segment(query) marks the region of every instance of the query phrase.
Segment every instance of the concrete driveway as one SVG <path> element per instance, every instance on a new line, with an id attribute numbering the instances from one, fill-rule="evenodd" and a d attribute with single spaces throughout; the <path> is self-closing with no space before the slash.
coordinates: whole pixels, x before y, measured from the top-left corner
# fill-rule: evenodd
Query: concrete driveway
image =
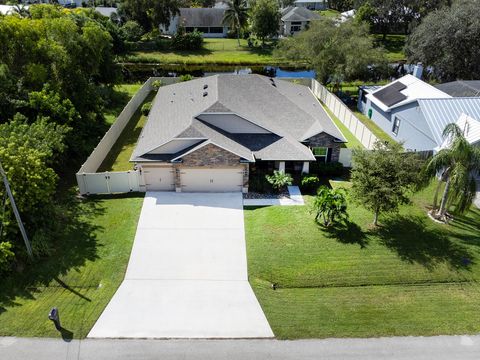
<path id="1" fill-rule="evenodd" d="M 273 337 L 272 331 L 248 282 L 244 229 L 242 195 L 238 193 L 182 193 L 148 192 L 145 198 L 125 279 L 89 334 L 90 338 L 258 338 Z"/>

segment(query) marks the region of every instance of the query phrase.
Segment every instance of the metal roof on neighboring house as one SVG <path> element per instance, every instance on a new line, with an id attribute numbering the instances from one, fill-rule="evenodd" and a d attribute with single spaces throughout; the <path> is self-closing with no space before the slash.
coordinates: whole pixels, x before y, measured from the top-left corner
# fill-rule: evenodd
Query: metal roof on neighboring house
<path id="1" fill-rule="evenodd" d="M 281 13 L 282 15 L 281 20 L 284 21 L 303 21 L 301 22 L 316 20 L 320 19 L 322 17 L 317 13 L 312 11 L 304 7 L 288 7 L 283 9 Z"/>
<path id="2" fill-rule="evenodd" d="M 182 26 L 189 27 L 223 27 L 223 20 L 225 9 L 223 8 L 180 8 L 180 22 Z"/>
<path id="3" fill-rule="evenodd" d="M 436 85 L 435 87 L 440 90 L 454 97 L 480 97 L 480 80 L 458 80 L 456 81 L 450 82 Z"/>
<path id="4" fill-rule="evenodd" d="M 456 98 L 434 99 L 418 99 L 419 106 L 425 118 L 438 145 L 441 145 L 444 141 L 442 134 L 447 124 L 452 123 L 456 123 L 462 114 L 464 114 L 480 122 L 480 97 L 475 98 Z"/>
<path id="5" fill-rule="evenodd" d="M 313 136 L 324 132 L 334 137 L 340 142 L 345 142 L 345 138 L 313 95 L 308 87 L 290 82 L 257 75 L 216 75 L 167 86 L 160 88 L 155 98 L 146 124 L 141 133 L 131 159 L 133 161 L 141 160 L 145 154 L 176 138 L 184 138 L 207 139 L 249 161 L 254 161 L 254 156 L 264 160 L 314 160 L 312 153 L 302 142 Z M 266 130 L 276 136 L 264 137 L 255 135 L 258 143 L 237 134 L 230 134 L 202 120 L 198 116 L 207 112 L 212 113 L 234 114 Z"/>

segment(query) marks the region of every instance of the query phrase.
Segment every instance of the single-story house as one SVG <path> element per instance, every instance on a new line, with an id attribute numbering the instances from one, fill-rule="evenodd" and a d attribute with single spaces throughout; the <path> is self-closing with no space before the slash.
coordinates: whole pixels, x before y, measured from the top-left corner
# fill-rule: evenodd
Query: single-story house
<path id="1" fill-rule="evenodd" d="M 387 85 L 379 87 L 362 86 L 359 93 L 358 108 L 388 134 L 398 141 L 404 143 L 405 148 L 412 151 L 435 150 L 439 149 L 444 141 L 442 133 L 447 124 L 457 122 L 462 115 L 467 115 L 476 121 L 480 121 L 480 98 L 464 97 L 453 97 L 411 75 L 407 75 Z"/>
<path id="2" fill-rule="evenodd" d="M 458 80 L 456 81 L 450 82 L 436 85 L 435 87 L 448 94 L 454 97 L 480 97 L 480 80 Z"/>
<path id="3" fill-rule="evenodd" d="M 130 160 L 141 173 L 141 184 L 146 190 L 185 191 L 248 191 L 249 174 L 270 172 L 276 169 L 289 173 L 309 173 L 310 163 L 338 161 L 341 147 L 346 140 L 308 87 L 291 82 L 258 75 L 231 75 L 221 74 L 161 87 L 155 98 L 149 115 Z"/>
<path id="4" fill-rule="evenodd" d="M 222 38 L 227 36 L 228 30 L 228 26 L 224 25 L 223 21 L 225 10 L 224 8 L 179 8 L 180 14 L 173 17 L 170 22 L 170 26 L 167 28 L 161 25 L 160 30 L 167 34 L 172 35 L 176 34 L 179 26 L 185 27 L 186 32 L 193 32 L 195 29 L 202 33 L 204 37 L 215 38 Z"/>
<path id="5" fill-rule="evenodd" d="M 297 7 L 302 7 L 306 8 L 310 10 L 323 10 L 327 9 L 328 5 L 328 1 L 326 0 L 296 0 L 293 4 Z"/>
<path id="6" fill-rule="evenodd" d="M 303 7 L 288 7 L 281 10 L 281 22 L 280 35 L 293 35 L 309 27 L 310 22 L 320 19 L 321 17 L 319 14 L 308 9 Z"/>

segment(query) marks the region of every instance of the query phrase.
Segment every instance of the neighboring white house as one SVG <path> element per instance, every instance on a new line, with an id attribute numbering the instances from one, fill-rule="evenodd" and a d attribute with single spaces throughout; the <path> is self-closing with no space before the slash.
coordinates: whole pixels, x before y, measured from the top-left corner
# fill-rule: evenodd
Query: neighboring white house
<path id="1" fill-rule="evenodd" d="M 281 23 L 280 34 L 285 36 L 292 35 L 304 30 L 309 26 L 311 21 L 319 20 L 321 17 L 318 13 L 314 12 L 303 7 L 288 7 L 281 10 Z"/>
<path id="2" fill-rule="evenodd" d="M 306 8 L 310 10 L 323 10 L 327 9 L 328 5 L 328 1 L 326 0 L 298 0 L 293 3 L 297 7 L 302 7 Z"/>
<path id="3" fill-rule="evenodd" d="M 196 29 L 201 32 L 202 32 L 204 37 L 215 38 L 227 37 L 228 27 L 223 24 L 223 20 L 225 9 L 221 8 L 180 8 L 180 14 L 173 17 L 170 22 L 170 26 L 167 28 L 161 25 L 160 30 L 165 33 L 171 35 L 176 34 L 179 26 L 184 26 L 187 32 L 192 32 Z"/>
<path id="4" fill-rule="evenodd" d="M 457 122 L 465 114 L 471 119 L 468 126 L 474 129 L 477 125 L 471 121 L 480 121 L 480 97 L 452 97 L 448 94 L 432 86 L 412 75 L 407 75 L 387 85 L 379 87 L 361 86 L 359 94 L 358 109 L 372 120 L 383 130 L 393 138 L 400 142 L 404 143 L 404 147 L 408 150 L 420 151 L 425 150 L 435 150 L 441 147 L 445 140 L 442 135 L 447 124 Z"/>

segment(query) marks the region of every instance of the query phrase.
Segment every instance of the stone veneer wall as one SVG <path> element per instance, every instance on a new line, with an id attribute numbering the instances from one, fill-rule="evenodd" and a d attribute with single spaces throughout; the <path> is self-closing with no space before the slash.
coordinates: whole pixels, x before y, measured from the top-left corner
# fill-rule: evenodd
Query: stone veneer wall
<path id="1" fill-rule="evenodd" d="M 342 143 L 336 142 L 334 137 L 325 133 L 321 133 L 310 138 L 306 141 L 310 147 L 326 147 L 331 149 L 331 162 L 338 162 L 340 154 L 340 148 L 342 147 Z"/>
<path id="2" fill-rule="evenodd" d="M 240 163 L 241 157 L 230 152 L 213 144 L 209 144 L 184 156 L 181 163 L 174 163 L 173 165 L 175 173 L 175 186 L 177 190 L 181 189 L 181 178 L 180 173 L 182 168 L 208 167 L 215 168 L 241 167 L 244 171 L 243 178 L 244 193 L 248 191 L 249 173 L 249 168 L 248 163 Z"/>

